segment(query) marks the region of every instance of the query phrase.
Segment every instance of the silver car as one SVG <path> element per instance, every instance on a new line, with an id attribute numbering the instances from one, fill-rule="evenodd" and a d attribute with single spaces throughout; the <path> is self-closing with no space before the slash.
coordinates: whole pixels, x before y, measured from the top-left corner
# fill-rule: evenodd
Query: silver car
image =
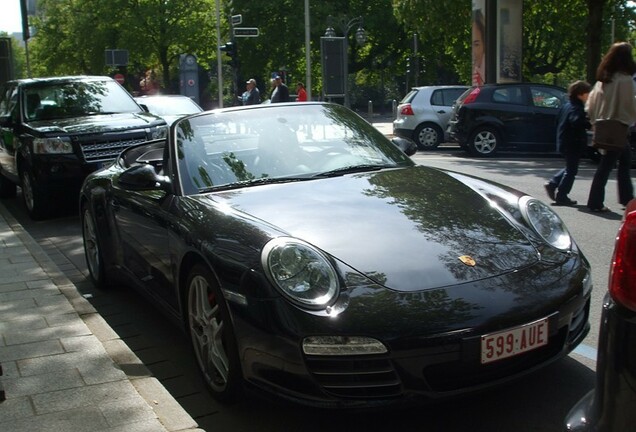
<path id="1" fill-rule="evenodd" d="M 468 86 L 455 85 L 451 86 L 426 86 L 413 88 L 403 99 L 397 107 L 397 117 L 393 123 L 393 135 L 404 137 L 414 140 L 420 150 L 428 150 L 436 148 L 447 138 L 446 133 L 447 124 L 452 113 L 451 106 L 460 95 L 469 88 Z"/>
<path id="2" fill-rule="evenodd" d="M 203 110 L 197 103 L 188 96 L 180 95 L 144 95 L 135 97 L 135 101 L 146 111 L 161 117 L 170 125 L 177 119 L 185 115 L 202 112 Z"/>

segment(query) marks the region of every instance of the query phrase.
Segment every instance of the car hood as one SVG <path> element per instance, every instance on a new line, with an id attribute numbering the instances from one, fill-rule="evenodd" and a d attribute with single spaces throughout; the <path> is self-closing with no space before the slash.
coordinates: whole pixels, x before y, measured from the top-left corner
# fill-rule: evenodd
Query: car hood
<path id="1" fill-rule="evenodd" d="M 512 272 L 537 262 L 540 256 L 527 238 L 483 196 L 454 177 L 440 170 L 421 166 L 292 183 L 267 185 L 203 196 L 198 199 L 212 199 L 270 224 L 283 234 L 309 242 L 380 284 L 398 291 L 415 291 L 470 282 Z"/>
<path id="2" fill-rule="evenodd" d="M 148 113 L 117 113 L 115 114 L 103 114 L 79 117 L 65 118 L 29 122 L 28 127 L 35 131 L 43 134 L 56 133 L 60 134 L 99 133 L 105 131 L 113 131 L 158 126 L 166 123 L 160 118 Z"/>

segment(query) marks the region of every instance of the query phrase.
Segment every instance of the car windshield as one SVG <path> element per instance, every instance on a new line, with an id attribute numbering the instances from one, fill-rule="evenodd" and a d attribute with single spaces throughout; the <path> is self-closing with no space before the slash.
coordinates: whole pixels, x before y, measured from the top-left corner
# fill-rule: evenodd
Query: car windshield
<path id="1" fill-rule="evenodd" d="M 152 96 L 137 98 L 137 102 L 146 106 L 149 112 L 160 116 L 179 115 L 191 114 L 203 111 L 194 101 L 188 97 L 168 96 Z"/>
<path id="2" fill-rule="evenodd" d="M 180 180 L 185 194 L 190 194 L 270 183 L 312 180 L 327 177 L 414 165 L 411 159 L 401 151 L 374 127 L 353 112 L 339 105 L 304 103 L 285 105 L 270 104 L 249 108 L 208 113 L 179 120 L 172 128 L 171 133 L 176 140 Z"/>
<path id="3" fill-rule="evenodd" d="M 129 94 L 118 84 L 114 81 L 108 80 L 82 80 L 54 81 L 39 83 L 26 87 L 24 92 L 25 102 L 25 116 L 27 121 L 48 120 L 99 114 L 131 112 L 140 112 L 140 108 Z"/>

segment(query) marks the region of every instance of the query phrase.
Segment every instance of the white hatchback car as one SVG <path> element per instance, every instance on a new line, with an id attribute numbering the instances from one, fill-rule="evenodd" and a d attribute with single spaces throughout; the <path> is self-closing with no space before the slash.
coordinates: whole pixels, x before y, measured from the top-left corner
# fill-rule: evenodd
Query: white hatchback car
<path id="1" fill-rule="evenodd" d="M 393 123 L 393 134 L 399 136 L 411 139 L 415 142 L 420 150 L 428 150 L 436 148 L 446 139 L 446 127 L 452 113 L 451 107 L 457 98 L 470 87 L 453 84 L 452 86 L 426 86 L 413 88 L 402 100 L 397 108 L 397 117 Z"/>

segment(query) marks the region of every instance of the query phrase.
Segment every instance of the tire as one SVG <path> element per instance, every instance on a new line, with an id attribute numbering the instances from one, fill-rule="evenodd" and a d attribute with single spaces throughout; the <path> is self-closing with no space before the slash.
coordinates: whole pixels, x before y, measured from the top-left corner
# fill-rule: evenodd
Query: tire
<path id="1" fill-rule="evenodd" d="M 0 198 L 12 198 L 16 196 L 17 190 L 16 185 L 1 175 L 0 176 Z"/>
<path id="2" fill-rule="evenodd" d="M 207 386 L 214 398 L 221 402 L 230 403 L 236 402 L 240 398 L 242 391 L 242 376 L 236 341 L 227 305 L 211 271 L 203 265 L 197 264 L 192 269 L 187 280 L 186 292 L 187 300 L 186 304 L 187 310 L 186 322 L 192 345 L 199 367 Z"/>
<path id="3" fill-rule="evenodd" d="M 85 257 L 89 273 L 89 277 L 96 288 L 101 289 L 105 289 L 109 288 L 111 284 L 106 271 L 102 254 L 102 248 L 96 228 L 97 225 L 89 205 L 85 204 L 81 210 L 81 222 Z"/>
<path id="4" fill-rule="evenodd" d="M 471 154 L 476 157 L 490 157 L 496 154 L 501 144 L 501 139 L 497 130 L 492 127 L 485 126 L 483 127 L 478 127 L 472 134 L 468 142 L 468 149 Z"/>
<path id="5" fill-rule="evenodd" d="M 23 200 L 28 213 L 31 219 L 36 220 L 42 220 L 49 216 L 50 213 L 49 200 L 46 194 L 39 188 L 35 182 L 34 177 L 29 166 L 25 166 L 20 172 L 22 195 Z"/>
<path id="6" fill-rule="evenodd" d="M 413 136 L 415 141 L 417 145 L 419 150 L 432 150 L 438 147 L 443 140 L 444 134 L 440 127 L 432 123 L 424 123 L 417 127 L 415 131 Z"/>

